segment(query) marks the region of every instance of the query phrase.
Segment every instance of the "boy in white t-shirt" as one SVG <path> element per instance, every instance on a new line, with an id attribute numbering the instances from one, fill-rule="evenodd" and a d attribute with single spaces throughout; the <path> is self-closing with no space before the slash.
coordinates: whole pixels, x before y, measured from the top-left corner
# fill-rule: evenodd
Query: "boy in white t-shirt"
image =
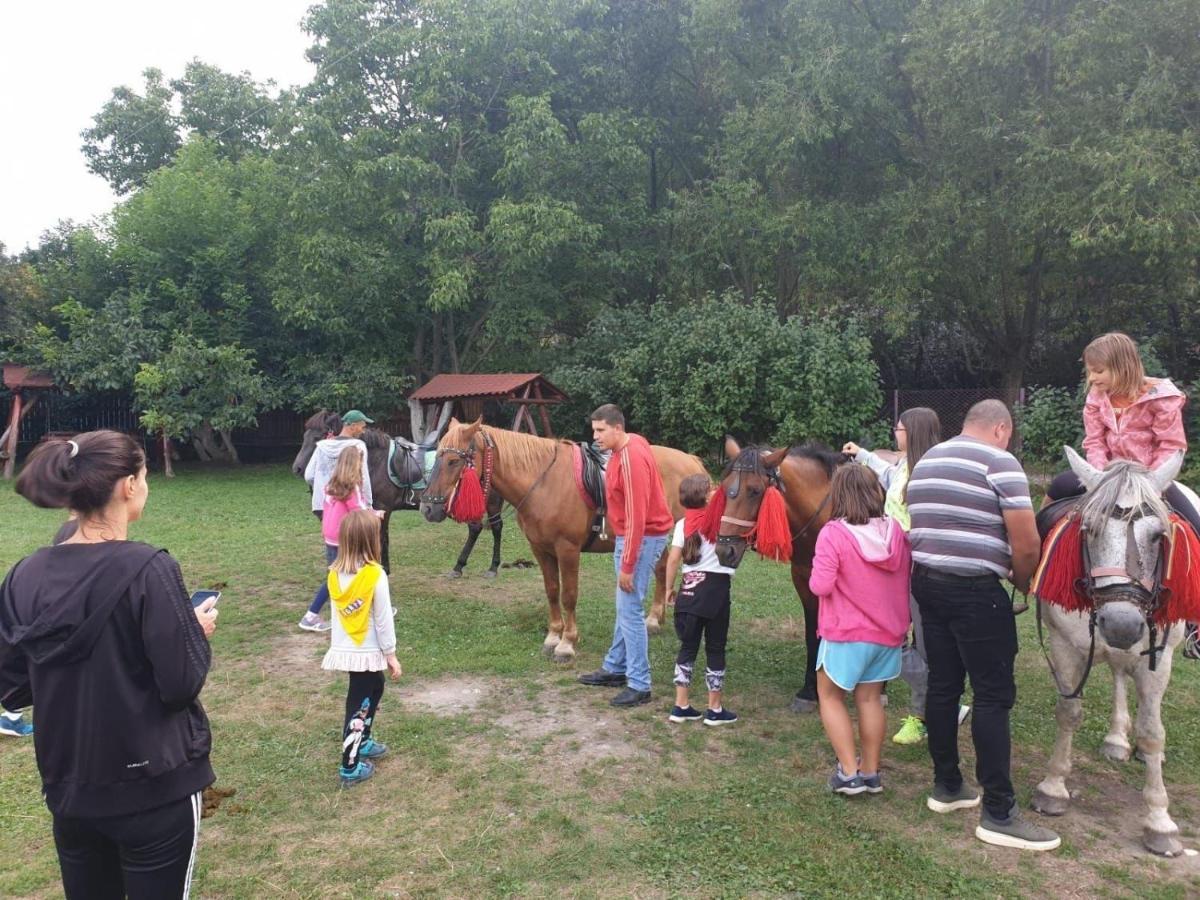
<path id="1" fill-rule="evenodd" d="M 680 483 L 680 500 L 685 509 L 685 518 L 676 523 L 668 554 L 665 580 L 670 590 L 668 602 L 675 605 L 674 622 L 682 646 L 676 659 L 674 680 L 677 695 L 668 721 L 679 723 L 700 720 L 711 726 L 725 725 L 737 721 L 736 713 L 722 707 L 722 691 L 726 672 L 725 654 L 731 607 L 730 583 L 734 570 L 721 565 L 717 558 L 715 545 L 701 535 L 701 526 L 712 485 L 707 475 L 692 475 Z M 708 691 L 708 708 L 703 715 L 690 705 L 689 690 L 702 636 L 705 644 L 706 662 L 705 678 Z M 679 592 L 674 591 L 675 580 L 682 563 L 683 581 Z"/>

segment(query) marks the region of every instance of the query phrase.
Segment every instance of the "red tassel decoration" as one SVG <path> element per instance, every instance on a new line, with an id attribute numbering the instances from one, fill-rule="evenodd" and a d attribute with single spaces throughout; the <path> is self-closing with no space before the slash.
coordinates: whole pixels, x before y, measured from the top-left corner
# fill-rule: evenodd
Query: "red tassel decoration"
<path id="1" fill-rule="evenodd" d="M 1167 569 L 1164 576 L 1163 585 L 1166 601 L 1160 608 L 1158 619 L 1161 624 L 1180 621 L 1200 621 L 1200 541 L 1187 521 L 1177 516 L 1172 516 L 1170 552 Z"/>
<path id="2" fill-rule="evenodd" d="M 704 518 L 700 530 L 702 537 L 710 543 L 715 543 L 719 534 L 722 518 L 725 514 L 726 504 L 726 496 L 724 488 L 719 486 L 713 494 L 705 508 Z"/>
<path id="3" fill-rule="evenodd" d="M 478 473 L 474 466 L 469 466 L 461 476 L 454 495 L 447 508 L 447 512 L 456 522 L 469 523 L 481 520 L 486 512 L 486 500 Z"/>
<path id="4" fill-rule="evenodd" d="M 756 524 L 753 530 L 755 549 L 762 558 L 780 562 L 791 561 L 793 543 L 787 515 L 786 504 L 779 490 L 774 487 L 768 487 L 765 491 L 762 499 Z"/>
<path id="5" fill-rule="evenodd" d="M 1081 588 L 1084 575 L 1082 547 L 1083 533 L 1078 517 L 1072 516 L 1063 520 L 1053 529 L 1044 542 L 1042 559 L 1034 578 L 1031 593 L 1036 594 L 1042 601 L 1059 606 L 1070 611 L 1084 611 L 1090 609 L 1090 603 Z"/>

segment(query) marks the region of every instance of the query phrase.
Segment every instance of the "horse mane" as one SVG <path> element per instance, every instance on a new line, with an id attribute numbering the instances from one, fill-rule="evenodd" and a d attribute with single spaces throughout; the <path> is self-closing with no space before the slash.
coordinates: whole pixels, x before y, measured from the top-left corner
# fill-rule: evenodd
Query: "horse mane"
<path id="1" fill-rule="evenodd" d="M 844 455 L 818 442 L 807 442 L 801 445 L 795 446 L 789 449 L 788 456 L 806 459 L 816 463 L 823 467 L 828 477 L 832 479 L 834 473 L 846 460 Z"/>
<path id="2" fill-rule="evenodd" d="M 1124 460 L 1114 460 L 1105 470 L 1099 482 L 1086 495 L 1081 510 L 1083 529 L 1092 534 L 1100 534 L 1116 511 L 1121 509 L 1120 503 L 1121 497 L 1127 494 L 1133 499 L 1123 517 L 1128 520 L 1141 508 L 1147 508 L 1166 526 L 1169 521 L 1169 510 L 1161 495 L 1157 492 L 1146 468 L 1135 462 Z"/>
<path id="3" fill-rule="evenodd" d="M 324 408 L 319 410 L 303 423 L 303 430 L 320 430 L 324 431 L 333 430 L 340 430 L 341 424 L 340 416 L 329 410 Z"/>
<path id="4" fill-rule="evenodd" d="M 363 433 L 360 438 L 369 450 L 376 450 L 387 449 L 392 440 L 391 436 L 381 430 L 373 428 L 368 428 Z"/>
<path id="5" fill-rule="evenodd" d="M 510 464 L 519 468 L 535 469 L 541 467 L 554 452 L 558 444 L 570 443 L 486 425 L 482 425 L 480 429 L 491 438 L 501 456 Z M 461 444 L 461 432 L 468 424 L 460 423 L 447 429 L 444 439 L 455 439 Z"/>

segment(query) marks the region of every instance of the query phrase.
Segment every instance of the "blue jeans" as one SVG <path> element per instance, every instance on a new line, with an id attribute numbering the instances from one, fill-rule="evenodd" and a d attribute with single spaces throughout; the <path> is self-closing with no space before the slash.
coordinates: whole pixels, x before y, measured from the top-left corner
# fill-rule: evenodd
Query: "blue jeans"
<path id="1" fill-rule="evenodd" d="M 308 610 L 311 613 L 315 615 L 319 614 L 324 606 L 329 600 L 330 596 L 327 585 L 327 576 L 321 583 Z M 327 566 L 331 566 L 336 558 L 338 551 L 338 545 L 333 545 L 325 544 L 325 548 L 326 562 Z"/>
<path id="2" fill-rule="evenodd" d="M 648 653 L 648 638 L 644 616 L 643 600 L 656 564 L 668 540 L 668 535 L 643 537 L 633 577 L 634 593 L 628 593 L 621 590 L 618 583 L 615 600 L 616 617 L 612 644 L 602 664 L 607 672 L 626 675 L 628 687 L 640 691 L 650 691 L 651 681 Z M 619 579 L 625 540 L 624 536 L 617 536 L 614 551 L 614 566 Z"/>

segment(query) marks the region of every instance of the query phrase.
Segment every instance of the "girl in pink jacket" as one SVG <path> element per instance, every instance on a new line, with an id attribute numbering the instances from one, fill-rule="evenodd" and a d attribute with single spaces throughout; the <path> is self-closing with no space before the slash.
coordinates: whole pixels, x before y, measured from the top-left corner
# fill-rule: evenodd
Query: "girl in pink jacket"
<path id="1" fill-rule="evenodd" d="M 836 470 L 830 490 L 831 519 L 818 534 L 809 585 L 820 601 L 818 619 L 819 648 L 816 662 L 820 716 L 839 763 L 828 784 L 833 792 L 850 795 L 881 792 L 880 760 L 886 722 L 881 699 L 884 682 L 900 676 L 901 648 L 910 625 L 909 594 L 911 556 L 907 535 L 898 522 L 884 513 L 885 494 L 875 474 L 865 467 L 846 465 Z M 858 714 L 861 763 L 856 758 L 854 731 L 845 700 L 846 691 L 853 691 Z"/>
<path id="2" fill-rule="evenodd" d="M 1178 452 L 1186 451 L 1187 445 L 1182 414 L 1187 398 L 1169 379 L 1147 378 L 1136 343 L 1125 334 L 1113 332 L 1103 335 L 1090 343 L 1083 354 L 1089 389 L 1083 413 L 1085 432 L 1083 446 L 1089 463 L 1102 471 L 1115 459 L 1133 460 L 1153 470 Z M 1176 483 L 1164 494 L 1172 507 L 1200 533 L 1200 512 Z M 1056 476 L 1047 495 L 1054 499 L 1083 494 L 1084 488 L 1072 471 Z"/>

